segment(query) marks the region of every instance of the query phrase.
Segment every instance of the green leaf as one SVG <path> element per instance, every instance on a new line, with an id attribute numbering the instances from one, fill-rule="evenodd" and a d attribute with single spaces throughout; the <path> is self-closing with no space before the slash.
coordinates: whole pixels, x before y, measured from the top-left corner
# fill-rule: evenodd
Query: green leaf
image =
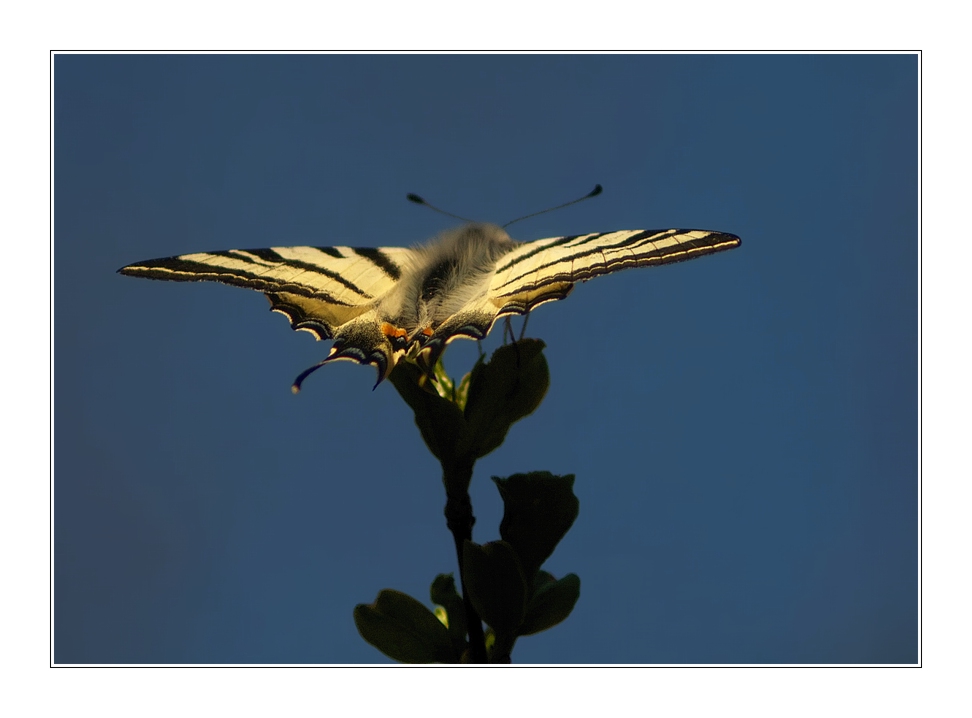
<path id="1" fill-rule="evenodd" d="M 542 577 L 529 602 L 524 620 L 518 630 L 518 635 L 530 635 L 547 629 L 563 621 L 570 614 L 580 595 L 580 578 L 574 574 L 569 574 L 559 580 L 546 580 L 554 578 L 542 570 L 537 578 Z"/>
<path id="2" fill-rule="evenodd" d="M 444 398 L 453 403 L 457 403 L 455 400 L 456 385 L 446 371 L 442 360 L 443 356 L 441 354 L 433 369 L 432 373 L 435 381 L 431 382 L 431 387 L 440 397 Z"/>
<path id="3" fill-rule="evenodd" d="M 354 620 L 359 633 L 366 641 L 391 658 L 404 663 L 459 663 L 459 656 L 452 644 L 448 630 L 428 608 L 415 599 L 399 591 L 386 589 L 379 592 L 374 604 L 360 604 L 354 608 Z"/>
<path id="4" fill-rule="evenodd" d="M 459 451 L 480 459 L 501 445 L 512 423 L 530 414 L 540 405 L 549 385 L 549 370 L 543 354 L 544 342 L 534 339 L 526 339 L 498 348 L 487 363 L 478 364 L 471 373 L 464 415 L 468 428 Z"/>
<path id="5" fill-rule="evenodd" d="M 510 545 L 502 541 L 480 545 L 468 540 L 463 544 L 463 566 L 465 586 L 476 612 L 499 635 L 513 636 L 525 616 L 528 586 L 515 553 Z"/>
<path id="6" fill-rule="evenodd" d="M 544 471 L 513 475 L 507 478 L 493 477 L 504 503 L 504 516 L 500 526 L 500 537 L 512 546 L 522 565 L 525 575 L 531 580 L 572 525 L 579 512 L 579 501 L 572 491 L 574 475 L 557 476 Z"/>
<path id="7" fill-rule="evenodd" d="M 457 445 L 465 436 L 467 428 L 463 413 L 456 404 L 440 396 L 429 386 L 430 382 L 427 376 L 415 365 L 406 361 L 400 361 L 388 379 L 413 411 L 416 423 L 426 444 L 433 455 L 443 463 L 455 463 L 457 459 Z"/>
<path id="8" fill-rule="evenodd" d="M 535 594 L 546 584 L 555 582 L 557 580 L 553 575 L 546 571 L 541 569 L 534 578 L 533 585 L 533 594 Z"/>
<path id="9" fill-rule="evenodd" d="M 456 388 L 455 399 L 455 403 L 460 409 L 464 411 L 467 404 L 470 384 L 473 374 L 479 367 L 485 363 L 485 354 L 481 354 L 472 370 L 468 373 L 464 375 Z"/>
<path id="10" fill-rule="evenodd" d="M 534 339 L 525 339 L 497 349 L 488 363 L 479 359 L 471 372 L 457 385 L 447 376 L 440 360 L 433 369 L 434 381 L 412 362 L 401 360 L 389 377 L 398 392 L 413 410 L 416 423 L 428 448 L 444 466 L 468 466 L 501 445 L 512 423 L 532 413 L 539 405 L 549 385 L 549 371 L 543 354 L 544 342 Z"/>
<path id="11" fill-rule="evenodd" d="M 465 648 L 467 628 L 464 604 L 462 598 L 457 592 L 454 578 L 451 574 L 439 574 L 434 580 L 430 588 L 430 597 L 433 603 L 444 608 L 448 619 L 448 628 L 453 647 L 460 655 Z"/>

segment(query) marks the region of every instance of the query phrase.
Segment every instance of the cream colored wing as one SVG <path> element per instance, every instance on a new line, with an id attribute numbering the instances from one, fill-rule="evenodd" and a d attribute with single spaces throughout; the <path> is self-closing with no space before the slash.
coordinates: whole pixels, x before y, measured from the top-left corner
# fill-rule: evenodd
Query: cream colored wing
<path id="1" fill-rule="evenodd" d="M 400 277 L 413 251 L 407 248 L 364 249 L 345 247 L 312 247 L 298 246 L 188 254 L 136 263 L 118 270 L 121 274 L 171 281 L 212 281 L 265 292 L 273 309 L 287 316 L 294 328 L 310 331 L 321 339 L 333 337 L 337 328 L 365 312 L 382 296 L 392 289 Z"/>
<path id="2" fill-rule="evenodd" d="M 576 282 L 628 268 L 676 262 L 740 246 L 740 238 L 731 234 L 701 230 L 627 230 L 543 239 L 520 244 L 500 259 L 494 272 L 487 291 L 441 325 L 424 345 L 420 356 L 425 367 L 431 367 L 451 340 L 462 337 L 480 339 L 487 335 L 497 318 L 513 314 L 523 314 L 541 304 L 566 298 Z"/>
<path id="3" fill-rule="evenodd" d="M 628 230 L 544 239 L 523 244 L 504 257 L 498 265 L 489 288 L 488 297 L 498 310 L 498 316 L 529 311 L 534 306 L 566 297 L 573 283 L 631 267 L 651 266 L 682 261 L 736 247 L 741 244 L 740 238 L 731 234 L 702 230 L 669 229 L 665 230 Z"/>

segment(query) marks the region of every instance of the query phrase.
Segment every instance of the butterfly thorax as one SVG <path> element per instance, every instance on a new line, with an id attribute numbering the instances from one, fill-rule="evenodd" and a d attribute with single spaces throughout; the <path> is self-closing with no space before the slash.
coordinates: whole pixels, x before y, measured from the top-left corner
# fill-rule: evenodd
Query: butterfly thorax
<path id="1" fill-rule="evenodd" d="M 431 242 L 416 248 L 413 258 L 396 287 L 378 301 L 377 312 L 389 324 L 405 332 L 409 346 L 415 342 L 420 344 L 444 322 L 465 307 L 475 297 L 483 295 L 492 277 L 498 260 L 518 245 L 501 227 L 490 224 L 469 224 L 442 234 Z"/>

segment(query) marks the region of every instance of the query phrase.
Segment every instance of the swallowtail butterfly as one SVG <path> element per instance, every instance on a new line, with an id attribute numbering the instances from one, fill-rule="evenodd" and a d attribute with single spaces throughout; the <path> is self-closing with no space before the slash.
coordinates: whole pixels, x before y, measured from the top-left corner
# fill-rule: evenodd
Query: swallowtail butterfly
<path id="1" fill-rule="evenodd" d="M 449 342 L 457 338 L 483 339 L 499 317 L 526 313 L 543 303 L 567 298 L 574 283 L 631 267 L 652 266 L 686 260 L 740 246 L 739 236 L 701 229 L 625 230 L 517 242 L 496 224 L 470 223 L 440 235 L 430 243 L 412 248 L 388 247 L 374 249 L 297 246 L 195 253 L 135 263 L 118 270 L 125 275 L 177 281 L 212 281 L 264 292 L 273 310 L 286 316 L 294 329 L 308 331 L 318 338 L 335 340 L 326 359 L 301 374 L 293 385 L 295 393 L 306 375 L 328 362 L 344 359 L 377 367 L 379 384 L 407 353 L 429 371 Z"/>

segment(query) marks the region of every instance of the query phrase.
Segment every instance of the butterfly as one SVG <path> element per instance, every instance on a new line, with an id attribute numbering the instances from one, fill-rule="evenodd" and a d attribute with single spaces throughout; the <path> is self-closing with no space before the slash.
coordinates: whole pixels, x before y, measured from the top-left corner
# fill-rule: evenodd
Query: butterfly
<path id="1" fill-rule="evenodd" d="M 498 224 L 468 223 L 419 246 L 371 248 L 294 246 L 195 253 L 134 263 L 117 270 L 124 275 L 176 281 L 212 281 L 264 292 L 273 310 L 286 316 L 294 330 L 308 331 L 319 340 L 335 340 L 326 358 L 301 374 L 292 387 L 295 393 L 309 374 L 331 361 L 348 360 L 377 367 L 379 385 L 406 355 L 430 373 L 446 346 L 456 338 L 483 339 L 500 317 L 526 314 L 543 303 L 565 299 L 575 283 L 628 268 L 672 263 L 738 247 L 742 240 L 733 234 L 702 230 L 625 230 L 550 238 L 527 242 L 514 241 Z"/>

